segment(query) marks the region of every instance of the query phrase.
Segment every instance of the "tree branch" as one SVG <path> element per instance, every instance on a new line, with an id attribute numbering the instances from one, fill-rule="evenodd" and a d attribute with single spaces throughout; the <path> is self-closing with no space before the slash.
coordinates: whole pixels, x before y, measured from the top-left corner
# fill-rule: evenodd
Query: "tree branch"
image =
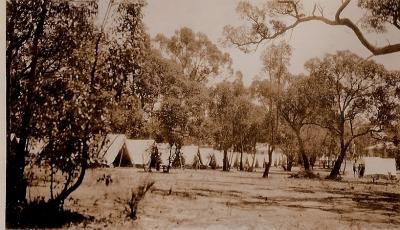
<path id="1" fill-rule="evenodd" d="M 339 21 L 340 19 L 340 15 L 345 8 L 347 7 L 351 0 L 347 0 L 345 1 L 344 1 L 337 11 L 335 15 L 335 21 Z"/>
<path id="2" fill-rule="evenodd" d="M 311 16 L 304 16 L 298 13 L 296 3 L 292 1 L 279 1 L 279 3 L 288 4 L 295 11 L 297 20 L 295 22 L 272 34 L 268 34 L 262 33 L 259 30 L 255 31 L 258 35 L 257 38 L 251 39 L 246 39 L 246 41 L 242 42 L 237 39 L 233 38 L 227 38 L 234 46 L 241 47 L 250 45 L 259 44 L 265 40 L 270 40 L 274 39 L 299 25 L 299 24 L 310 21 L 319 21 L 324 23 L 328 25 L 337 26 L 344 26 L 352 30 L 358 39 L 362 44 L 365 47 L 374 55 L 380 55 L 398 52 L 400 52 L 400 43 L 394 44 L 388 44 L 384 46 L 376 46 L 370 43 L 355 23 L 353 23 L 350 19 L 346 18 L 341 18 L 340 16 L 343 11 L 349 4 L 351 0 L 345 0 L 341 5 L 336 12 L 334 21 L 323 16 L 323 12 L 320 6 L 315 5 Z M 314 15 L 317 6 L 321 14 L 321 16 Z M 258 21 L 254 25 L 261 25 Z M 248 18 L 251 20 L 254 22 L 254 19 Z M 283 15 L 289 15 L 288 13 Z"/>

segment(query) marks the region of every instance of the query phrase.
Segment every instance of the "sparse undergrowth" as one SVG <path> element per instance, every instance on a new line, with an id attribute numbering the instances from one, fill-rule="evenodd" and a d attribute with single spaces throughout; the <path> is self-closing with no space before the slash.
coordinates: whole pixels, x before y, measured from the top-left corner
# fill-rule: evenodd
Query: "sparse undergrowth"
<path id="1" fill-rule="evenodd" d="M 145 173 L 140 169 L 100 169 L 89 173 L 83 185 L 71 199 L 67 200 L 64 207 L 70 211 L 65 211 L 63 224 L 50 226 L 32 225 L 24 225 L 25 228 L 48 228 L 52 227 L 70 229 L 171 229 L 179 226 L 183 229 L 191 227 L 204 228 L 213 224 L 217 230 L 221 226 L 246 226 L 250 228 L 261 225 L 277 229 L 314 229 L 311 227 L 322 222 L 322 229 L 352 229 L 353 224 L 361 229 L 369 228 L 394 229 L 400 222 L 397 214 L 399 210 L 399 184 L 387 181 L 376 183 L 364 178 L 356 178 L 348 174 L 343 176 L 342 182 L 323 179 L 329 173 L 325 170 L 312 171 L 322 179 L 287 179 L 289 173 L 282 173 L 281 169 L 273 168 L 269 180 L 260 179 L 258 172 L 254 173 L 232 171 L 228 174 L 212 170 L 172 170 L 172 174 L 154 173 Z M 112 175 L 113 183 L 108 185 L 96 181 L 104 175 Z M 80 220 L 78 213 L 85 215 Z M 287 220 L 287 215 L 295 217 Z M 303 215 L 308 212 L 313 215 Z"/>
<path id="2" fill-rule="evenodd" d="M 155 181 L 149 181 L 145 180 L 147 181 L 142 182 L 139 186 L 133 189 L 132 190 L 129 197 L 125 199 L 118 198 L 116 201 L 121 204 L 125 205 L 124 210 L 125 214 L 126 212 L 126 217 L 132 220 L 138 219 L 137 218 L 137 214 L 138 206 L 140 202 L 145 196 L 148 191 L 152 188 L 155 183 Z"/>

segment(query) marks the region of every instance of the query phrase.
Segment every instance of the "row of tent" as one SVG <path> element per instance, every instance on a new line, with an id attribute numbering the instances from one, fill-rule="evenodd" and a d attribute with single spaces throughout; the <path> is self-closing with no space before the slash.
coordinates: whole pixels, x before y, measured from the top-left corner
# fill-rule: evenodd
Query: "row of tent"
<path id="1" fill-rule="evenodd" d="M 153 140 L 135 140 L 127 139 L 125 135 L 121 134 L 109 134 L 107 137 L 107 143 L 100 153 L 100 158 L 104 159 L 106 164 L 111 167 L 126 166 L 141 166 L 149 164 L 152 148 L 156 146 L 161 158 L 162 164 L 168 164 L 171 149 L 169 144 L 163 143 L 157 143 Z M 222 167 L 223 161 L 223 152 L 209 147 L 201 147 L 194 145 L 189 145 L 181 147 L 181 153 L 185 161 L 186 165 L 192 165 L 196 158 L 200 158 L 204 165 L 209 165 L 212 157 L 215 159 L 217 167 Z M 396 176 L 396 166 L 395 159 L 391 158 L 369 157 L 362 157 L 358 163 L 364 167 L 363 175 L 383 175 Z M 252 166 L 256 168 L 262 168 L 265 162 L 268 162 L 267 148 L 267 144 L 258 144 L 256 148 L 256 154 L 251 154 L 243 153 L 243 164 L 248 167 Z M 284 155 L 278 151 L 273 153 L 272 160 L 274 166 L 281 165 L 286 160 Z M 234 165 L 234 161 L 238 162 L 240 157 L 240 153 L 234 152 L 228 152 L 228 158 L 230 165 Z"/>
<path id="2" fill-rule="evenodd" d="M 153 140 L 135 140 L 126 138 L 126 136 L 122 134 L 108 134 L 106 138 L 106 143 L 101 150 L 99 155 L 100 159 L 103 159 L 106 165 L 113 167 L 126 166 L 140 166 L 149 164 L 151 153 L 153 148 L 156 146 L 161 158 L 162 164 L 168 164 L 171 148 L 169 144 L 165 143 L 157 143 Z M 212 158 L 214 159 L 217 167 L 222 167 L 223 163 L 223 152 L 210 147 L 201 147 L 194 145 L 187 145 L 182 147 L 180 151 L 182 156 L 185 160 L 185 165 L 191 165 L 200 158 L 203 165 L 209 165 Z M 249 166 L 261 168 L 265 162 L 268 162 L 268 156 L 265 151 L 265 145 L 260 144 L 257 148 L 256 154 L 251 154 L 243 153 L 243 164 Z M 273 153 L 272 159 L 273 165 L 280 165 L 285 160 L 284 156 L 281 152 L 277 151 Z M 234 165 L 235 162 L 239 162 L 240 157 L 240 153 L 234 152 L 228 152 L 228 158 L 230 165 Z"/>
<path id="3" fill-rule="evenodd" d="M 108 134 L 104 145 L 99 154 L 99 158 L 103 160 L 105 164 L 112 167 L 125 166 L 142 166 L 149 163 L 152 148 L 156 146 L 160 154 L 162 163 L 167 165 L 171 149 L 168 143 L 157 143 L 153 140 L 134 140 L 126 138 L 124 134 Z M 396 175 L 396 162 L 394 158 L 368 157 L 362 157 L 356 161 L 357 166 L 361 164 L 364 168 L 364 175 Z M 186 165 L 191 165 L 199 155 L 204 165 L 209 165 L 212 156 L 215 160 L 218 167 L 222 167 L 223 161 L 223 153 L 210 147 L 201 147 L 193 145 L 182 146 L 181 153 L 185 160 Z M 243 164 L 253 166 L 256 168 L 262 168 L 265 162 L 268 162 L 268 144 L 258 143 L 256 147 L 256 154 L 251 154 L 243 153 Z M 43 150 L 46 145 L 45 140 L 35 141 L 31 140 L 28 145 L 28 152 L 34 155 L 38 154 Z M 286 158 L 279 149 L 272 154 L 272 165 L 276 166 L 284 164 Z M 238 162 L 240 158 L 240 153 L 234 152 L 228 152 L 228 159 L 231 166 L 235 167 L 234 161 Z M 352 171 L 353 161 L 349 164 L 342 164 L 342 166 L 347 168 L 347 172 Z M 19 140 L 13 133 L 10 138 L 12 143 Z M 324 156 L 319 159 L 320 161 L 329 160 L 333 161 L 336 159 L 330 159 Z"/>

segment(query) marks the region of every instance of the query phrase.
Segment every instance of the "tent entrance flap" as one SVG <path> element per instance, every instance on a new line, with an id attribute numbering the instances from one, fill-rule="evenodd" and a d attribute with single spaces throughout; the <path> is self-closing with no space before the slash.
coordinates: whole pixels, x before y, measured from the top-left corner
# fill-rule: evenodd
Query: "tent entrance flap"
<path id="1" fill-rule="evenodd" d="M 129 156 L 128 152 L 127 152 L 125 147 L 123 148 L 121 148 L 114 160 L 112 164 L 113 164 L 114 167 L 132 167 L 133 165 Z"/>

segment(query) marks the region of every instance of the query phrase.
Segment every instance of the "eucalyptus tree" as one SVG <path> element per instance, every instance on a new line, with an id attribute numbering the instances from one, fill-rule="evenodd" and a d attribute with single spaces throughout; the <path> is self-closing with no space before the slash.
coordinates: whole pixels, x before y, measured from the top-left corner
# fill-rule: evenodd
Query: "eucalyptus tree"
<path id="1" fill-rule="evenodd" d="M 13 177 L 7 177 L 7 209 L 11 206 L 25 202 L 26 182 L 24 175 L 29 137 L 41 136 L 51 132 L 53 126 L 46 126 L 46 120 L 54 120 L 60 107 L 63 100 L 69 102 L 73 99 L 74 87 L 68 87 L 68 78 L 63 76 L 67 71 L 64 67 L 69 65 L 75 60 L 79 60 L 77 53 L 81 41 L 87 41 L 94 36 L 94 28 L 90 21 L 96 12 L 95 6 L 83 6 L 79 4 L 73 4 L 63 1 L 58 2 L 48 1 L 7 1 L 7 43 L 6 58 L 7 66 L 6 73 L 8 88 L 8 136 L 7 140 L 10 141 L 10 134 L 14 133 L 19 139 L 14 149 L 7 148 L 7 174 Z M 54 112 L 48 113 L 52 108 Z"/>
<path id="2" fill-rule="evenodd" d="M 296 138 L 291 128 L 284 124 L 283 123 L 281 127 L 281 132 L 280 139 L 281 139 L 280 144 L 280 148 L 281 148 L 283 153 L 286 157 L 286 165 L 283 165 L 284 170 L 287 171 L 291 171 L 293 166 L 294 166 L 296 159 L 298 159 L 298 143 L 296 142 Z"/>
<path id="3" fill-rule="evenodd" d="M 155 40 L 165 55 L 179 64 L 182 68 L 183 74 L 191 80 L 199 82 L 206 82 L 211 76 L 217 76 L 226 69 L 230 70 L 231 63 L 231 59 L 228 53 L 222 52 L 215 44 L 211 42 L 205 34 L 199 32 L 197 33 L 193 32 L 190 28 L 184 27 L 175 31 L 174 35 L 169 38 L 166 37 L 162 34 L 158 34 L 155 38 Z"/>
<path id="4" fill-rule="evenodd" d="M 248 90 L 244 85 L 242 80 L 243 76 L 241 72 L 236 72 L 235 80 L 231 84 L 233 96 L 231 99 L 233 108 L 232 109 L 232 119 L 234 120 L 233 124 L 234 142 L 233 147 L 236 151 L 240 152 L 239 169 L 244 171 L 243 162 L 243 152 L 249 147 L 247 146 L 248 134 L 251 123 L 250 117 L 252 112 L 253 107 L 250 96 Z"/>
<path id="5" fill-rule="evenodd" d="M 235 122 L 234 117 L 234 95 L 233 88 L 231 82 L 223 81 L 212 88 L 210 93 L 209 116 L 213 125 L 213 138 L 218 148 L 223 150 L 223 171 L 229 171 L 228 150 L 232 147 L 235 142 L 234 123 Z"/>
<path id="6" fill-rule="evenodd" d="M 264 172 L 263 177 L 268 177 L 269 172 L 272 162 L 272 154 L 275 149 L 277 142 L 277 137 L 279 132 L 280 114 L 279 112 L 281 104 L 279 99 L 283 89 L 287 84 L 289 73 L 287 68 L 290 62 L 291 48 L 286 42 L 282 42 L 277 45 L 272 45 L 266 49 L 261 58 L 263 62 L 263 69 L 266 73 L 269 79 L 262 81 L 255 81 L 252 86 L 253 90 L 253 95 L 257 97 L 267 112 L 266 118 L 269 124 L 268 127 L 269 132 L 268 143 L 269 141 L 268 150 L 268 156 L 269 160 Z"/>
<path id="7" fill-rule="evenodd" d="M 317 91 L 318 90 L 313 82 L 313 80 L 308 77 L 302 76 L 293 77 L 291 84 L 288 88 L 283 94 L 281 98 L 280 114 L 281 116 L 294 133 L 297 140 L 298 150 L 299 156 L 302 160 L 305 171 L 310 171 L 310 166 L 309 159 L 306 153 L 304 141 L 303 134 L 302 130 L 308 125 L 312 123 L 317 115 L 319 114 L 317 108 L 316 110 L 318 104 Z"/>
<path id="8" fill-rule="evenodd" d="M 249 166 L 247 170 L 252 171 L 256 165 L 256 149 L 257 143 L 263 143 L 267 141 L 268 132 L 265 116 L 266 111 L 262 106 L 258 105 L 251 99 L 246 103 L 249 103 L 247 115 L 244 119 L 245 125 L 242 131 L 243 138 L 240 144 L 240 149 L 245 151 L 253 157 L 252 161 Z M 241 159 L 242 163 L 244 161 Z"/>
<path id="9" fill-rule="evenodd" d="M 340 51 L 332 55 L 327 55 L 322 59 L 314 59 L 308 62 L 306 65 L 310 72 L 311 77 L 317 85 L 318 91 L 317 98 L 321 98 L 319 106 L 322 115 L 313 122 L 327 129 L 335 135 L 340 145 L 340 152 L 333 168 L 328 178 L 334 179 L 339 175 L 339 171 L 348 149 L 352 142 L 361 136 L 382 133 L 385 127 L 393 123 L 397 116 L 396 109 L 399 103 L 397 98 L 398 90 L 398 79 L 392 77 L 393 73 L 387 70 L 382 66 L 370 60 L 366 60 L 348 51 Z"/>
<path id="10" fill-rule="evenodd" d="M 160 110 L 161 114 L 171 111 L 178 116 L 178 112 L 184 114 L 185 119 L 178 119 L 179 122 L 174 125 L 178 127 L 179 138 L 177 140 L 177 134 L 172 134 L 173 129 L 169 128 L 164 133 L 171 136 L 166 139 L 175 139 L 178 152 L 183 143 L 184 139 L 192 139 L 188 141 L 200 141 L 200 139 L 205 137 L 203 134 L 205 126 L 208 95 L 206 83 L 213 77 L 218 76 L 225 71 L 231 71 L 231 60 L 228 54 L 221 51 L 216 45 L 211 42 L 205 34 L 201 33 L 195 33 L 190 29 L 185 27 L 175 31 L 174 35 L 169 38 L 161 34 L 157 35 L 154 40 L 156 45 L 160 50 L 162 56 L 170 61 L 175 66 L 176 72 L 175 78 L 171 76 L 170 82 L 166 82 L 164 92 L 161 92 L 161 107 L 164 111 Z M 171 115 L 166 114 L 161 116 L 164 120 Z"/>
<path id="11" fill-rule="evenodd" d="M 304 141 L 304 148 L 306 153 L 309 160 L 310 167 L 313 171 L 316 161 L 321 157 L 322 157 L 326 147 L 329 142 L 329 138 L 330 134 L 329 131 L 318 126 L 314 125 L 308 125 L 303 128 L 302 134 L 302 138 Z"/>
<path id="12" fill-rule="evenodd" d="M 144 45 L 145 32 L 141 23 L 143 2 L 120 3 L 116 5 L 109 3 L 106 15 L 99 28 L 96 23 L 98 5 L 95 1 L 53 1 L 49 0 L 37 1 L 22 0 L 24 1 L 7 1 L 7 79 L 9 87 L 8 96 L 8 134 L 14 133 L 18 138 L 15 148 L 8 147 L 7 152 L 7 209 L 10 215 L 14 214 L 11 209 L 18 210 L 17 205 L 26 203 L 25 197 L 27 183 L 24 175 L 31 173 L 30 168 L 26 168 L 26 162 L 34 164 L 41 169 L 50 167 L 50 193 L 49 204 L 55 207 L 62 207 L 63 201 L 81 185 L 89 162 L 93 160 L 101 145 L 98 137 L 105 134 L 109 125 L 109 108 L 122 94 L 126 82 L 125 77 L 134 78 L 139 68 L 139 61 Z M 28 142 L 39 139 L 45 141 L 47 145 L 40 153 L 35 156 L 35 161 L 28 157 Z M 115 10 L 117 14 L 113 21 L 114 35 L 118 34 L 118 39 L 104 31 L 110 10 Z M 123 57 L 120 65 L 127 67 L 122 71 L 123 67 L 116 70 L 112 60 L 117 54 Z"/>

